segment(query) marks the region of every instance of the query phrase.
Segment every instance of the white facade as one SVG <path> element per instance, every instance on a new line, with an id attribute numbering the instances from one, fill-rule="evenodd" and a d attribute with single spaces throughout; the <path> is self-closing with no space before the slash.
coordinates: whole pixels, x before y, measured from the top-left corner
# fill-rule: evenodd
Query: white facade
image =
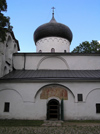
<path id="1" fill-rule="evenodd" d="M 81 119 L 85 120 L 88 119 L 100 119 L 100 114 L 97 114 L 96 111 L 96 103 L 100 103 L 100 82 L 94 82 L 90 83 L 86 82 L 73 82 L 56 83 L 52 82 L 46 83 L 22 83 L 18 82 L 20 83 L 4 83 L 0 84 L 0 107 L 1 105 L 0 112 L 0 118 L 6 118 L 13 119 L 11 118 L 20 119 L 37 119 L 46 120 L 47 118 L 47 104 L 50 99 L 57 99 L 61 104 L 61 100 L 58 98 L 53 96 L 47 99 L 40 99 L 40 95 L 42 91 L 41 87 L 47 86 L 51 84 L 56 84 L 61 86 L 65 86 L 68 93 L 68 100 L 64 100 L 64 118 L 65 120 L 76 119 L 74 120 Z M 4 112 L 4 103 L 6 102 L 10 102 L 10 111 L 8 112 Z M 81 102 L 80 103 L 77 99 L 77 94 L 81 94 L 79 93 L 83 94 L 83 101 Z"/>
<path id="2" fill-rule="evenodd" d="M 50 53 L 42 54 L 43 55 L 36 53 L 18 53 L 14 54 L 13 60 L 14 64 L 14 68 L 18 70 L 22 69 L 31 70 L 43 69 L 60 70 L 65 70 L 63 69 L 72 70 L 100 70 L 100 55 L 98 54 L 94 55 L 88 54 L 87 55 L 81 54 L 73 54 L 65 53 L 67 54 L 61 53 L 53 53 L 55 54 Z"/>
<path id="3" fill-rule="evenodd" d="M 41 39 L 36 42 L 36 52 L 70 52 L 70 42 L 66 39 L 58 37 L 46 37 L 42 39 Z"/>
<path id="4" fill-rule="evenodd" d="M 65 87 L 66 90 L 68 95 L 68 99 L 64 101 L 64 120 L 77 120 L 84 119 L 82 120 L 100 119 L 100 113 L 96 113 L 96 106 L 100 101 L 100 82 L 98 81 L 76 81 L 71 82 L 71 81 L 62 82 L 51 80 L 49 81 L 51 82 L 34 82 L 30 81 L 26 82 L 22 81 L 18 80 L 20 81 L 11 82 L 5 81 L 0 83 L 0 107 L 1 105 L 0 114 L 0 118 L 6 119 L 4 118 L 13 119 L 11 118 L 20 119 L 37 119 L 46 120 L 47 118 L 47 105 L 50 100 L 55 99 L 59 102 L 60 106 L 61 104 L 61 100 L 60 98 L 56 96 L 52 96 L 46 99 L 41 99 L 41 94 L 44 90 L 43 87 L 47 87 L 51 85 L 63 87 Z M 16 70 L 39 70 L 44 69 L 49 70 L 47 69 L 54 70 L 100 70 L 100 61 L 99 59 L 100 55 L 81 55 L 59 53 L 51 54 L 53 53 L 42 54 L 42 55 L 38 53 L 15 53 L 13 59 L 13 65 Z M 9 112 L 4 112 L 6 102 L 10 104 Z M 83 99 L 82 101 L 78 101 L 78 94 L 82 94 Z M 60 118 L 58 119 L 61 119 L 61 106 L 60 109 Z"/>
<path id="5" fill-rule="evenodd" d="M 43 71 L 49 70 L 47 71 L 54 70 L 69 70 L 67 71 L 74 70 L 89 70 L 92 72 L 96 70 L 100 70 L 100 54 L 75 54 L 69 53 L 70 44 L 68 40 L 62 38 L 54 37 L 43 38 L 36 43 L 37 53 L 16 53 L 19 49 L 18 43 L 14 37 L 8 32 L 6 40 L 4 43 L 0 43 L 0 77 L 2 77 L 0 80 L 0 119 L 34 119 L 43 120 L 55 118 L 61 120 L 62 110 L 64 114 L 64 120 L 94 120 L 92 119 L 100 120 L 100 79 L 97 79 L 97 77 L 92 77 L 95 79 L 83 79 L 79 77 L 81 79 L 73 79 L 75 80 L 68 79 L 62 80 L 52 76 L 47 79 L 43 80 L 42 78 L 39 80 L 34 80 L 37 78 L 32 79 L 28 77 L 28 79 L 22 79 L 21 75 L 22 71 L 26 71 L 31 70 L 36 71 L 45 70 Z M 7 77 L 12 75 L 10 72 L 14 73 L 19 70 L 21 71 L 20 75 L 16 77 Z M 50 113 L 52 109 L 57 111 L 56 115 L 52 116 L 52 113 Z M 55 53 L 50 53 L 52 48 L 55 48 Z M 62 98 L 64 107 L 62 109 Z M 38 53 L 41 49 L 42 53 Z M 52 106 L 52 102 L 54 107 L 50 108 Z M 74 77 L 73 75 L 70 77 Z"/>

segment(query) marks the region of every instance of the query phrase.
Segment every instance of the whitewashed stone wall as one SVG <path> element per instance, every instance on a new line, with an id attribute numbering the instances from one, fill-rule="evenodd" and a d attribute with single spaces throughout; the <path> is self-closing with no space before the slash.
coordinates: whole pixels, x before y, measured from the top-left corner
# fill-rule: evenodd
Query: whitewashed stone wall
<path id="1" fill-rule="evenodd" d="M 100 102 L 100 83 L 98 82 L 94 82 L 90 83 L 86 82 L 69 82 L 57 83 L 51 82 L 49 83 L 5 83 L 0 84 L 0 118 L 6 118 L 13 119 L 11 118 L 20 119 L 41 119 L 46 120 L 47 112 L 47 106 L 48 100 L 55 98 L 56 99 L 58 98 L 53 96 L 52 98 L 44 99 L 40 99 L 40 95 L 42 91 L 41 88 L 42 87 L 51 84 L 56 84 L 65 86 L 68 93 L 68 100 L 64 100 L 64 118 L 65 120 L 76 119 L 100 119 L 100 114 L 96 113 L 96 103 Z M 10 104 L 10 111 L 8 112 L 4 112 L 4 104 L 5 102 L 9 102 Z M 83 94 L 83 100 L 82 102 L 78 102 L 77 98 L 77 94 L 81 94 L 79 93 Z M 58 99 L 60 102 L 59 98 Z"/>
<path id="2" fill-rule="evenodd" d="M 39 51 L 46 52 L 51 52 L 51 49 L 54 48 L 55 50 L 55 52 L 62 52 L 67 51 L 65 52 L 70 52 L 70 42 L 66 39 L 58 37 L 45 37 L 47 38 L 40 39 L 40 40 L 36 42 L 36 52 L 41 52 Z"/>
<path id="3" fill-rule="evenodd" d="M 17 44 L 10 33 L 7 33 L 6 40 L 5 39 L 4 43 L 0 42 L 0 77 L 1 77 L 6 74 L 10 72 L 11 70 L 12 72 L 12 65 L 13 67 L 12 63 L 13 65 L 12 61 L 13 57 L 13 53 L 17 52 L 18 51 L 18 47 Z"/>
<path id="4" fill-rule="evenodd" d="M 56 69 L 54 70 L 61 69 L 78 70 L 96 70 L 100 69 L 100 58 L 99 54 L 98 56 L 93 55 L 88 56 L 84 55 L 78 56 L 80 55 L 61 55 L 61 54 L 57 56 L 55 55 L 50 55 L 52 56 L 48 55 L 49 56 L 27 54 L 18 54 L 13 57 L 14 67 L 16 69 L 21 69 L 25 68 L 27 70 L 32 69 L 30 70 L 34 69 L 32 70 L 41 69 Z"/>

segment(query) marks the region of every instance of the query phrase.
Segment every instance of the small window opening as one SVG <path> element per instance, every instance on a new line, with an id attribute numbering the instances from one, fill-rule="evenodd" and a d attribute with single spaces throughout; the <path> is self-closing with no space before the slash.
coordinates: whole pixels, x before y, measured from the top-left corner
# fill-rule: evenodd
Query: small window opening
<path id="1" fill-rule="evenodd" d="M 9 102 L 5 102 L 4 105 L 4 112 L 9 112 L 10 107 L 10 103 Z"/>
<path id="2" fill-rule="evenodd" d="M 40 53 L 42 53 L 42 50 L 39 50 Z"/>
<path id="3" fill-rule="evenodd" d="M 14 44 L 14 49 L 16 49 L 16 44 Z"/>
<path id="4" fill-rule="evenodd" d="M 4 68 L 4 75 L 7 74 L 8 71 L 6 65 Z"/>
<path id="5" fill-rule="evenodd" d="M 56 51 L 55 50 L 53 47 L 51 50 L 52 53 Z"/>
<path id="6" fill-rule="evenodd" d="M 100 113 L 100 103 L 97 103 L 96 106 L 96 113 Z"/>
<path id="7" fill-rule="evenodd" d="M 78 101 L 83 101 L 83 95 L 81 94 L 76 95 L 78 96 Z"/>
<path id="8" fill-rule="evenodd" d="M 6 42 L 6 47 L 8 47 L 8 44 Z"/>

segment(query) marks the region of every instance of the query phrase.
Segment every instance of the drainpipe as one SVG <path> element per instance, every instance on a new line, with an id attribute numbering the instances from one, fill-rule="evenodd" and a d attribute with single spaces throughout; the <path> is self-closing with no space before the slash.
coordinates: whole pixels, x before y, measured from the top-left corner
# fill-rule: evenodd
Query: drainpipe
<path id="1" fill-rule="evenodd" d="M 61 120 L 64 121 L 64 103 L 62 98 L 61 103 Z"/>
<path id="2" fill-rule="evenodd" d="M 24 52 L 24 66 L 23 70 L 25 70 L 26 60 L 26 54 Z"/>

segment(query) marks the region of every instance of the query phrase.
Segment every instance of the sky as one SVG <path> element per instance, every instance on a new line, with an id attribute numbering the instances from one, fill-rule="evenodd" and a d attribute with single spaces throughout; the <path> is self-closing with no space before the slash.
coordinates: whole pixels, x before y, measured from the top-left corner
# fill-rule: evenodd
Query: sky
<path id="1" fill-rule="evenodd" d="M 8 5 L 7 12 L 4 13 L 5 15 L 10 17 L 10 22 L 13 27 L 13 31 L 16 38 L 19 42 L 20 48 L 20 52 L 36 52 L 36 47 L 33 38 L 34 30 L 35 32 L 36 28 L 45 23 L 47 23 L 51 20 L 52 14 L 52 7 L 55 7 L 55 13 L 54 15 L 57 22 L 67 25 L 71 30 L 73 34 L 73 39 L 71 43 L 70 50 L 71 51 L 82 42 L 87 41 L 92 42 L 90 41 L 95 40 L 100 41 L 100 0 L 6 0 Z"/>

